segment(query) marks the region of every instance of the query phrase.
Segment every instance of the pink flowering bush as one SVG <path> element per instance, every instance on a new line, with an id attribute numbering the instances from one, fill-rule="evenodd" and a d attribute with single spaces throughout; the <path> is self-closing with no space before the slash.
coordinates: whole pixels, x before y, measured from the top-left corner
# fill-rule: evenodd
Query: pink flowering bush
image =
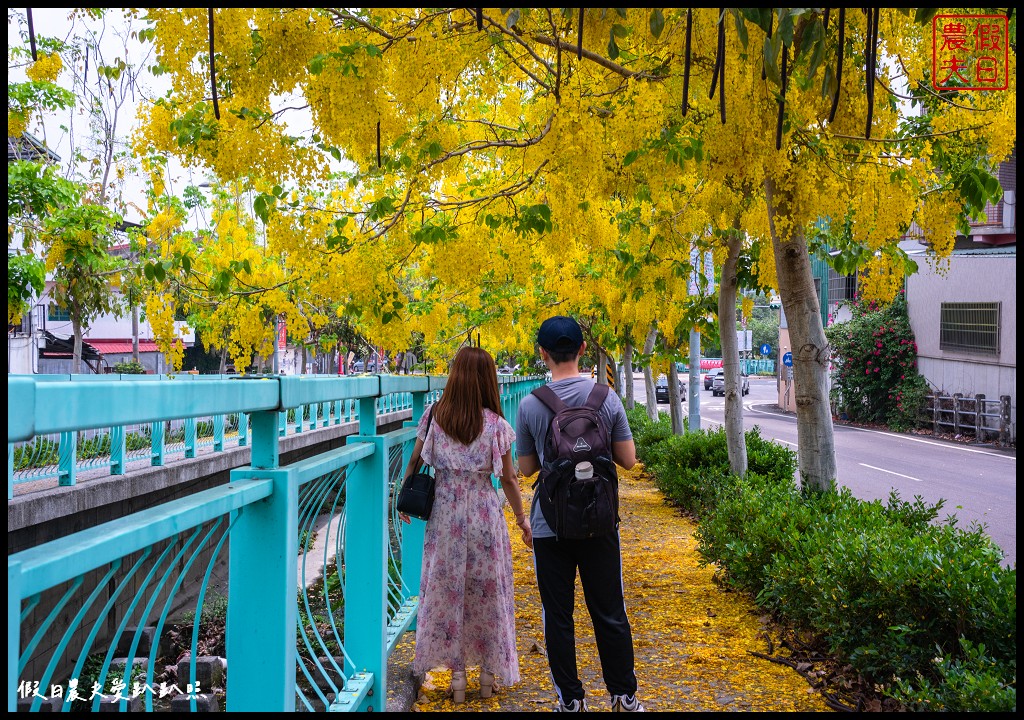
<path id="1" fill-rule="evenodd" d="M 848 321 L 831 325 L 825 332 L 831 347 L 834 368 L 831 393 L 834 407 L 853 421 L 885 424 L 897 432 L 915 427 L 928 390 L 926 381 L 917 371 L 917 347 L 907 315 L 905 294 L 901 292 L 890 305 L 882 307 L 873 302 L 865 304 L 857 302 L 852 306 L 852 318 Z"/>

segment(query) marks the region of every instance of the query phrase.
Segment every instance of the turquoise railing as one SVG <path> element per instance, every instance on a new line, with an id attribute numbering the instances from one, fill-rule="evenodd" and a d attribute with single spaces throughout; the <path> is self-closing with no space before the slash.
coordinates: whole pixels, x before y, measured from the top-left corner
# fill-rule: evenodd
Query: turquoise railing
<path id="1" fill-rule="evenodd" d="M 129 469 L 145 465 L 161 466 L 176 459 L 197 457 L 205 452 L 222 452 L 227 449 L 247 445 L 248 419 L 245 412 L 197 417 L 172 418 L 158 423 L 135 424 L 37 435 L 8 445 L 8 490 L 14 485 L 56 478 L 60 486 L 76 485 L 79 473 L 109 468 L 109 475 L 122 475 Z M 323 401 L 292 409 L 278 418 L 281 437 L 358 419 L 358 407 L 354 399 Z M 72 377 L 79 382 L 208 382 L 240 376 L 179 374 L 175 375 L 94 375 L 90 376 L 46 375 L 31 376 L 41 383 L 68 383 Z M 395 392 L 379 397 L 376 408 L 378 413 L 399 412 L 411 408 L 411 393 Z M 304 376 L 336 379 L 332 376 Z"/>
<path id="2" fill-rule="evenodd" d="M 9 376 L 8 447 L 42 435 L 76 434 L 98 428 L 118 428 L 163 426 L 169 419 L 195 426 L 195 418 L 245 418 L 251 465 L 231 471 L 230 482 L 8 556 L 8 709 L 39 709 L 196 710 L 224 692 L 223 667 L 211 657 L 231 659 L 226 710 L 384 710 L 387 658 L 403 631 L 415 623 L 424 522 L 399 523 L 392 502 L 422 413 L 443 391 L 445 378 L 418 376 L 211 378 L 200 381 L 164 382 L 135 378 L 57 381 Z M 342 447 L 284 467 L 279 464 L 279 442 L 291 412 L 300 432 L 356 418 L 359 431 Z M 544 380 L 500 378 L 502 409 L 513 424 L 519 400 Z M 378 415 L 408 407 L 410 420 L 400 429 L 378 434 Z M 222 649 L 207 633 L 218 622 L 224 622 Z M 223 596 L 229 599 L 222 618 L 214 612 Z M 9 471 L 9 498 L 14 481 Z"/>

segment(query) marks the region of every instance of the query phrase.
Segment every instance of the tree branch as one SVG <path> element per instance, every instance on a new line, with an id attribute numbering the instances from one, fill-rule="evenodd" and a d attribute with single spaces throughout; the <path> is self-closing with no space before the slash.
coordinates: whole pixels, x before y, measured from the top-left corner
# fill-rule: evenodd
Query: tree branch
<path id="1" fill-rule="evenodd" d="M 645 73 L 632 71 L 602 56 L 587 49 L 582 49 L 582 56 L 613 72 L 628 78 L 637 78 L 655 81 L 664 79 Z M 572 51 L 579 49 L 572 44 L 540 34 L 535 34 L 530 37 L 538 43 L 554 48 Z"/>

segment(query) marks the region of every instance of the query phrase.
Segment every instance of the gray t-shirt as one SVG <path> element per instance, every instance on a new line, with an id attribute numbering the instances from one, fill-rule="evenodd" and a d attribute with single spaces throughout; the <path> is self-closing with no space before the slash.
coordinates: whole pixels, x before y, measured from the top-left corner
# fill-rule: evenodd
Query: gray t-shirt
<path id="1" fill-rule="evenodd" d="M 549 426 L 554 413 L 531 393 L 520 402 L 517 415 L 516 438 L 517 456 L 537 455 L 542 467 L 544 462 L 544 447 Z M 621 399 L 615 392 L 610 390 L 600 411 L 609 430 L 611 443 L 633 439 Z M 569 406 L 575 407 L 584 405 L 596 383 L 588 378 L 576 377 L 549 382 L 548 386 Z M 533 537 L 555 537 L 555 533 L 548 525 L 539 506 L 538 495 L 534 493 L 530 514 L 530 521 Z"/>

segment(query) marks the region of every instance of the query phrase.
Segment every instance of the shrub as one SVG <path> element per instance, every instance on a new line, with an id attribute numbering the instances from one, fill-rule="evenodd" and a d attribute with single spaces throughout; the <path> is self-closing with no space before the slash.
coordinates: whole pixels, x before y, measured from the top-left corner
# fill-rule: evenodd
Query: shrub
<path id="1" fill-rule="evenodd" d="M 1016 712 L 1015 688 L 1016 676 L 1016 664 L 1014 659 L 1002 665 L 987 655 L 984 644 L 975 645 L 966 639 L 960 639 L 961 653 L 959 660 L 948 653 L 934 659 L 936 680 L 916 673 L 916 685 L 898 677 L 887 693 L 911 709 L 921 711 L 993 711 Z"/>
<path id="2" fill-rule="evenodd" d="M 832 398 L 837 411 L 845 413 L 851 420 L 887 424 L 892 430 L 901 431 L 915 427 L 927 393 L 927 383 L 917 370 L 917 347 L 907 314 L 905 293 L 901 292 L 890 305 L 880 309 L 874 302 L 868 304 L 856 303 L 852 306 L 853 316 L 849 321 L 834 324 L 826 329 L 826 336 L 832 348 L 836 371 L 833 376 Z"/>
<path id="3" fill-rule="evenodd" d="M 146 368 L 139 362 L 133 360 L 116 363 L 112 368 L 113 373 L 128 374 L 147 374 Z"/>

